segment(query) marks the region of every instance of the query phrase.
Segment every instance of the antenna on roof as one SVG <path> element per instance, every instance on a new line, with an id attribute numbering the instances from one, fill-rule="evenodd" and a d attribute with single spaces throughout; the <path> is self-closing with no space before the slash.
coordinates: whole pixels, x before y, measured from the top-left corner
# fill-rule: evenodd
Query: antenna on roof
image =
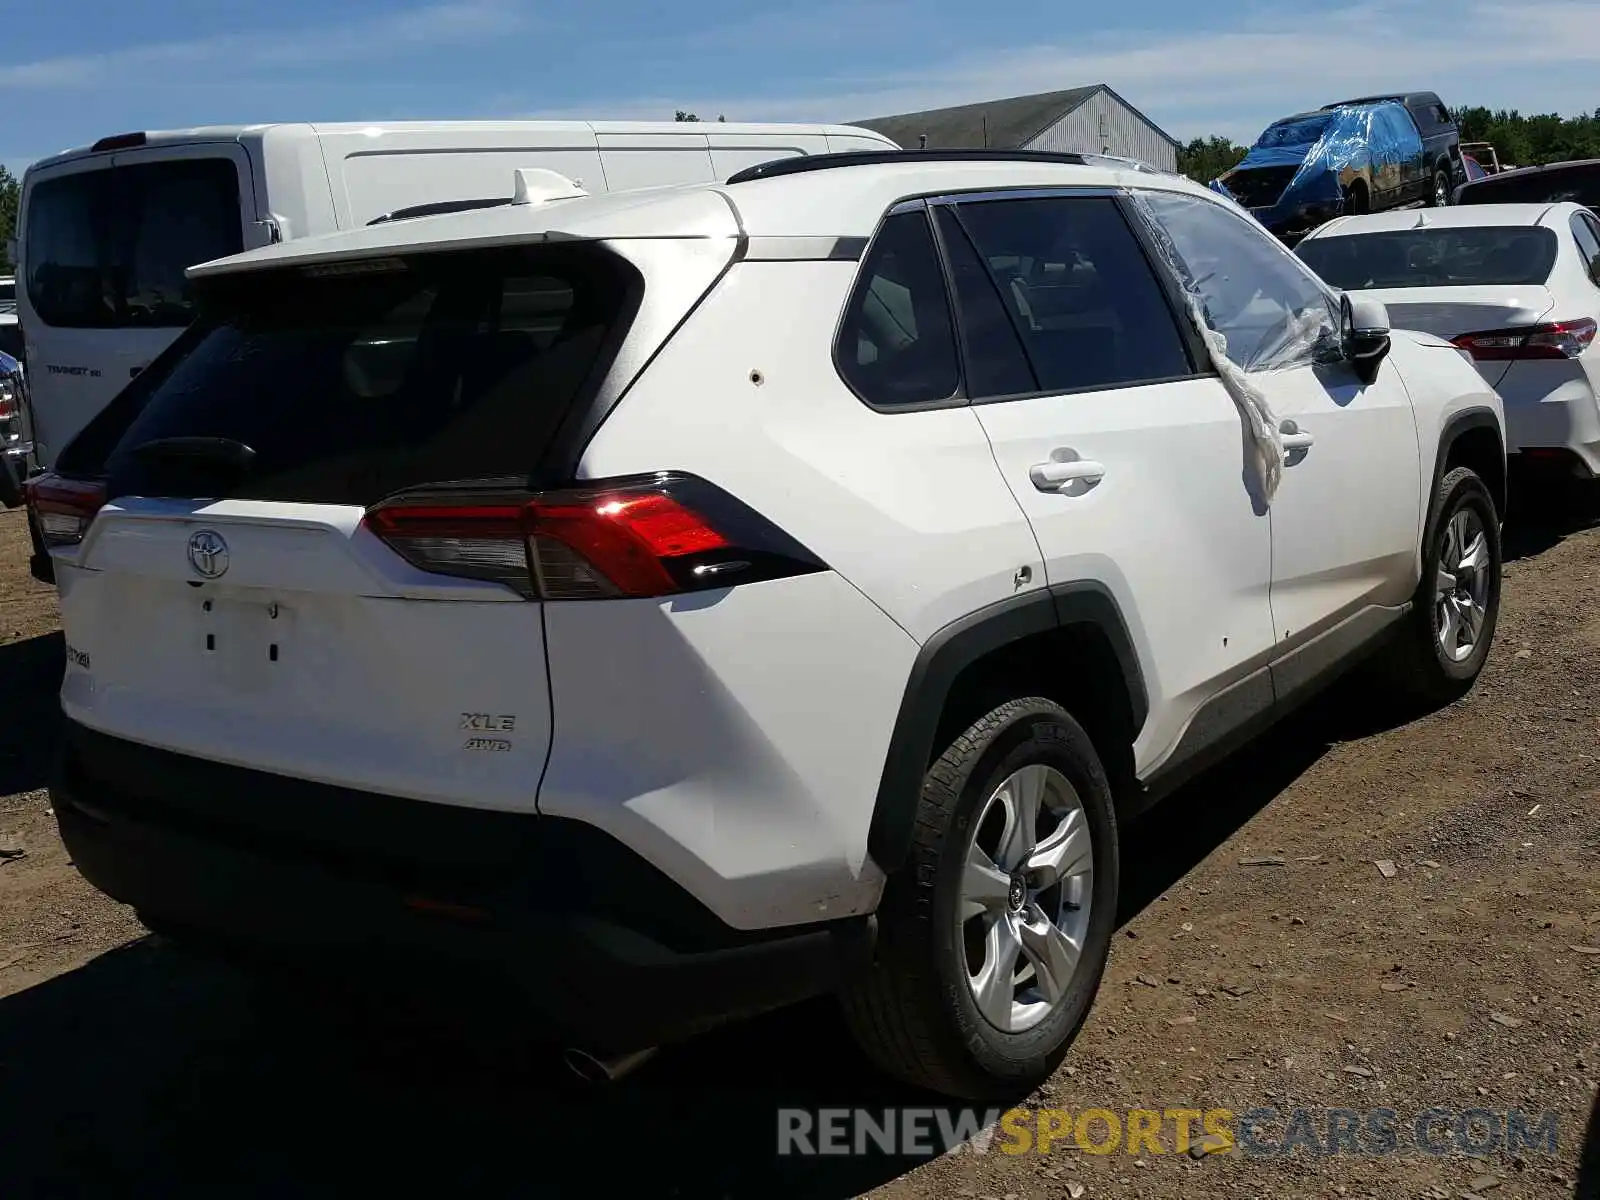
<path id="1" fill-rule="evenodd" d="M 581 197 L 588 194 L 578 182 L 551 170 L 540 168 L 519 168 L 514 171 L 514 191 L 511 203 L 515 205 L 538 205 L 552 200 Z"/>

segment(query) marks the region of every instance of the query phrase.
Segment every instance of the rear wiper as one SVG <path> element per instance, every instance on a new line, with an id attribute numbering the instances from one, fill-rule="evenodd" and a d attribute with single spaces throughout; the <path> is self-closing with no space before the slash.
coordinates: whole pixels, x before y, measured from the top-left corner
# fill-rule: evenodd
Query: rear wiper
<path id="1" fill-rule="evenodd" d="M 146 466 L 189 464 L 221 468 L 231 467 L 242 473 L 250 468 L 257 454 L 250 446 L 233 439 L 218 437 L 190 436 L 161 438 L 137 446 L 130 453 Z"/>
<path id="2" fill-rule="evenodd" d="M 252 448 L 237 440 L 218 437 L 169 437 L 150 441 L 132 449 L 131 456 L 141 469 L 138 473 L 144 478 L 136 489 L 147 495 L 224 498 L 230 495 L 250 473 L 257 455 Z"/>

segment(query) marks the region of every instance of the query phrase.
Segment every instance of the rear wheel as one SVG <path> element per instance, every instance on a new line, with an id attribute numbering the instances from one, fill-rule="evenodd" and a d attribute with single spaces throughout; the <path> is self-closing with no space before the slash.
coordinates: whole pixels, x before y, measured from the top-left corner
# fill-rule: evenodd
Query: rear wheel
<path id="1" fill-rule="evenodd" d="M 1012 701 L 990 712 L 952 742 L 924 778 L 909 862 L 889 880 L 879 912 L 880 942 L 877 963 L 845 990 L 845 1011 L 859 1043 L 880 1068 L 914 1085 L 971 1100 L 1008 1099 L 1031 1090 L 1051 1076 L 1085 1018 L 1103 973 L 1116 914 L 1118 857 L 1116 822 L 1106 775 L 1087 733 L 1053 701 L 1034 698 Z"/>
<path id="2" fill-rule="evenodd" d="M 1444 207 L 1449 205 L 1450 199 L 1450 187 L 1448 173 L 1442 168 L 1437 168 L 1433 176 L 1430 194 L 1428 202 L 1430 207 Z"/>
<path id="3" fill-rule="evenodd" d="M 1343 211 L 1345 215 L 1359 215 L 1367 213 L 1369 208 L 1368 197 L 1365 185 L 1358 181 L 1342 189 L 1343 203 Z"/>
<path id="4" fill-rule="evenodd" d="M 1460 466 L 1446 473 L 1436 490 L 1427 543 L 1423 547 L 1422 580 L 1400 634 L 1399 653 L 1390 660 L 1392 680 L 1417 699 L 1432 703 L 1447 703 L 1468 692 L 1481 670 L 1489 652 L 1497 620 L 1501 585 L 1502 554 L 1498 513 L 1488 490 L 1476 473 Z"/>

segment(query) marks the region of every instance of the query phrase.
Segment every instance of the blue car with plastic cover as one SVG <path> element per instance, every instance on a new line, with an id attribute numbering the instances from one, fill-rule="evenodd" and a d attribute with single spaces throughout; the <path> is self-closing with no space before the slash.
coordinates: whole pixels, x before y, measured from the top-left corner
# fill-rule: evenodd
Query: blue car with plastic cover
<path id="1" fill-rule="evenodd" d="M 1235 199 L 1271 231 L 1289 242 L 1341 213 L 1373 211 L 1429 199 L 1431 176 L 1420 131 L 1403 103 L 1385 102 L 1346 105 L 1284 118 L 1267 127 L 1239 164 L 1212 182 L 1212 188 Z"/>

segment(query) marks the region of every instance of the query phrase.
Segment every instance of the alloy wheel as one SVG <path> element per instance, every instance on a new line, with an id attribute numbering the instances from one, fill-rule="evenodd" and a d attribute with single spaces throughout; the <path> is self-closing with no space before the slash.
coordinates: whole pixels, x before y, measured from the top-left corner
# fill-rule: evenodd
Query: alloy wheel
<path id="1" fill-rule="evenodd" d="M 1036 763 L 1015 771 L 996 788 L 979 813 L 963 870 L 957 915 L 971 993 L 980 1014 L 1002 1033 L 1021 1033 L 1039 1024 L 1064 1001 L 1076 974 L 1088 930 L 1093 888 L 1093 845 L 1085 811 L 1075 788 L 1059 770 Z"/>
<path id="2" fill-rule="evenodd" d="M 1435 630 L 1441 652 L 1448 661 L 1461 662 L 1470 657 L 1477 648 L 1485 624 L 1490 586 L 1490 554 L 1487 533 L 1481 518 L 1473 508 L 1462 508 L 1454 513 L 1445 527 L 1436 576 L 1435 599 Z"/>

